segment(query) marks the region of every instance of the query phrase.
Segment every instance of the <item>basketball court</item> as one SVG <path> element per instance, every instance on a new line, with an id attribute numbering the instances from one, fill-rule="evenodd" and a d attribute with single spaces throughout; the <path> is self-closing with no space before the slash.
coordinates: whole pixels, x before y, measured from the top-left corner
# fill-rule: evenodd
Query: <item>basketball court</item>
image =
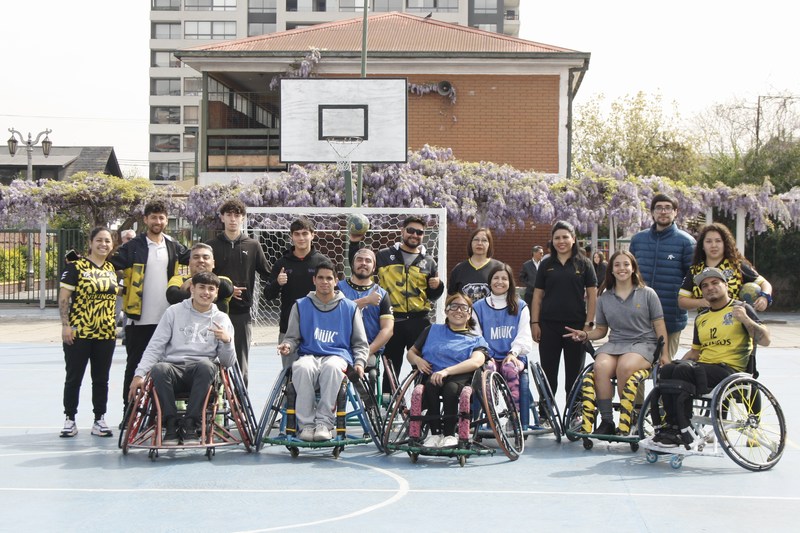
<path id="1" fill-rule="evenodd" d="M 725 458 L 688 457 L 680 470 L 673 470 L 665 459 L 648 465 L 642 451 L 633 454 L 627 444 L 598 443 L 588 452 L 578 442 L 557 444 L 551 435 L 529 437 L 522 457 L 510 463 L 501 452 L 492 457 L 471 457 L 462 469 L 453 458 L 421 457 L 416 465 L 404 454 L 382 455 L 371 445 L 347 447 L 335 461 L 329 451 L 303 452 L 294 460 L 284 447 L 266 447 L 259 453 L 246 453 L 242 447 L 219 448 L 210 462 L 201 451 L 167 452 L 151 462 L 145 450 L 133 450 L 125 457 L 117 447 L 116 428 L 121 412 L 121 379 L 124 369 L 124 347 L 118 345 L 112 372 L 108 422 L 115 427 L 115 438 L 103 439 L 90 435 L 91 409 L 88 376 L 84 381 L 78 418 L 79 433 L 74 439 L 59 439 L 64 372 L 61 345 L 33 343 L 0 344 L 0 374 L 6 378 L 0 397 L 5 410 L 0 427 L 0 500 L 3 510 L 2 531 L 124 531 L 341 531 L 345 530 L 486 531 L 501 526 L 506 530 L 587 528 L 602 531 L 746 530 L 787 530 L 800 500 L 800 458 L 794 432 L 800 425 L 798 412 L 800 368 L 795 349 L 765 348 L 758 352 L 762 379 L 776 395 L 786 415 L 790 436 L 783 458 L 773 470 L 752 474 Z M 252 349 L 250 376 L 252 400 L 258 417 L 280 366 L 274 343 Z"/>

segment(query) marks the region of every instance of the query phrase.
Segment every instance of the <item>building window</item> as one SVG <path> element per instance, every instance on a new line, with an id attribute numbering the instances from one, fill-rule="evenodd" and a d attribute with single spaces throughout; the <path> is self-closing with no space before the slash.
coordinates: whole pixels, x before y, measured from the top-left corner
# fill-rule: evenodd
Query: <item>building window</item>
<path id="1" fill-rule="evenodd" d="M 202 78 L 184 78 L 184 96 L 198 96 L 202 95 Z"/>
<path id="2" fill-rule="evenodd" d="M 176 78 L 177 79 L 151 79 L 151 95 L 158 96 L 164 96 L 168 95 L 173 96 L 181 96 L 181 86 L 180 79 Z"/>
<path id="3" fill-rule="evenodd" d="M 373 11 L 376 12 L 388 12 L 397 11 L 399 12 L 403 11 L 403 6 L 404 0 L 374 0 Z"/>
<path id="4" fill-rule="evenodd" d="M 180 11 L 180 0 L 151 0 L 151 10 L 158 11 Z"/>
<path id="5" fill-rule="evenodd" d="M 181 39 L 180 33 L 181 29 L 180 23 L 152 23 L 151 38 L 156 39 Z"/>
<path id="6" fill-rule="evenodd" d="M 199 106 L 184 106 L 184 115 L 183 120 L 184 124 L 198 124 L 199 120 Z"/>
<path id="7" fill-rule="evenodd" d="M 498 0 L 474 0 L 474 13 L 479 14 L 496 14 L 498 11 Z"/>
<path id="8" fill-rule="evenodd" d="M 183 179 L 192 179 L 196 177 L 196 170 L 194 162 L 183 162 Z"/>
<path id="9" fill-rule="evenodd" d="M 176 68 L 181 66 L 180 62 L 171 51 L 151 51 L 151 67 L 163 67 Z"/>
<path id="10" fill-rule="evenodd" d="M 183 151 L 185 152 L 194 153 L 196 150 L 197 142 L 197 138 L 196 134 L 184 133 L 183 138 Z"/>
<path id="11" fill-rule="evenodd" d="M 175 106 L 164 107 L 160 106 L 158 107 L 151 107 L 151 113 L 150 124 L 180 124 L 180 107 Z"/>
<path id="12" fill-rule="evenodd" d="M 439 12 L 458 11 L 458 0 L 407 0 L 407 11 L 432 11 Z M 378 10 L 376 6 L 376 11 Z"/>
<path id="13" fill-rule="evenodd" d="M 286 12 L 296 12 L 298 11 L 305 12 L 311 11 L 316 12 L 326 12 L 326 0 L 286 0 Z"/>
<path id="14" fill-rule="evenodd" d="M 474 26 L 481 30 L 482 30 L 490 32 L 497 33 L 497 25 L 495 24 L 478 24 Z"/>
<path id="15" fill-rule="evenodd" d="M 277 0 L 249 0 L 248 11 L 250 13 L 275 13 L 277 10 Z"/>
<path id="16" fill-rule="evenodd" d="M 184 9 L 187 11 L 231 11 L 236 9 L 236 0 L 184 0 Z"/>
<path id="17" fill-rule="evenodd" d="M 150 152 L 180 152 L 180 135 L 158 134 L 150 135 Z"/>
<path id="18" fill-rule="evenodd" d="M 248 36 L 252 37 L 253 36 L 263 35 L 273 33 L 277 31 L 277 27 L 276 23 L 248 23 Z"/>
<path id="19" fill-rule="evenodd" d="M 179 179 L 180 169 L 180 163 L 175 162 L 173 163 L 167 163 L 162 162 L 158 163 L 150 163 L 150 180 L 157 181 L 173 181 Z"/>
<path id="20" fill-rule="evenodd" d="M 184 35 L 185 39 L 214 40 L 223 40 L 236 38 L 236 22 L 232 21 L 186 21 L 185 33 Z"/>

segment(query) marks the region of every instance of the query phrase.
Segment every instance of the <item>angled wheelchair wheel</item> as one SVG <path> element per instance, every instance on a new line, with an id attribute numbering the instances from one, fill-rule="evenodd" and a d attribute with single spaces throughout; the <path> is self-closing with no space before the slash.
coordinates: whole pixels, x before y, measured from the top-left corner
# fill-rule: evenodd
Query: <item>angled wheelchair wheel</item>
<path id="1" fill-rule="evenodd" d="M 363 428 L 380 452 L 385 452 L 385 448 L 382 435 L 383 423 L 378 402 L 372 387 L 366 377 L 359 379 L 353 379 L 352 383 L 357 395 L 359 407 L 365 418 L 362 421 Z"/>
<path id="2" fill-rule="evenodd" d="M 131 444 L 135 445 L 137 440 L 141 440 L 141 436 L 145 434 L 151 426 L 155 424 L 155 417 L 157 417 L 157 409 L 155 408 L 152 391 L 152 381 L 148 376 L 142 386 L 138 391 L 134 400 L 129 402 L 128 413 L 125 430 L 123 431 L 122 444 L 122 449 L 123 455 L 127 455 Z"/>
<path id="3" fill-rule="evenodd" d="M 481 399 L 492 431 L 498 444 L 508 458 L 512 461 L 518 459 L 524 449 L 524 438 L 519 413 L 505 379 L 497 372 L 488 370 L 483 372 L 481 383 Z"/>
<path id="4" fill-rule="evenodd" d="M 564 415 L 562 421 L 562 427 L 565 435 L 569 441 L 574 442 L 581 438 L 576 434 L 586 433 L 583 428 L 584 420 L 584 407 L 583 402 L 584 398 L 583 389 L 583 383 L 586 378 L 588 373 L 593 371 L 593 364 L 589 364 L 583 370 L 573 385 L 569 393 Z"/>
<path id="5" fill-rule="evenodd" d="M 713 427 L 719 443 L 727 455 L 736 463 L 746 469 L 753 471 L 769 470 L 781 459 L 785 447 L 786 435 L 785 419 L 781 407 L 772 393 L 763 385 L 749 376 L 739 375 L 726 379 L 715 389 L 711 406 Z"/>
<path id="6" fill-rule="evenodd" d="M 647 395 L 641 408 L 638 415 L 637 428 L 637 435 L 640 440 L 653 437 L 655 433 L 655 428 L 664 424 L 665 414 L 661 400 L 658 401 L 659 411 L 654 418 L 652 414 L 652 400 L 657 390 L 651 390 Z"/>
<path id="7" fill-rule="evenodd" d="M 408 432 L 410 421 L 409 417 L 411 402 L 411 395 L 416 382 L 419 372 L 415 369 L 402 382 L 392 396 L 387 412 L 382 431 L 383 439 L 382 443 L 387 454 L 392 453 L 391 445 L 405 443 L 408 439 Z"/>
<path id="8" fill-rule="evenodd" d="M 127 425 L 133 411 L 135 405 L 135 401 L 129 401 L 127 405 L 124 413 L 123 418 L 122 430 L 119 431 L 118 438 L 118 447 L 122 450 L 125 440 Z"/>
<path id="9" fill-rule="evenodd" d="M 255 437 L 256 432 L 255 421 L 255 417 L 238 365 L 233 365 L 231 368 L 221 369 L 220 376 L 221 375 L 224 387 L 225 398 L 227 402 L 230 416 L 239 433 L 240 439 L 246 450 L 249 451 L 256 446 Z"/>
<path id="10" fill-rule="evenodd" d="M 286 389 L 290 379 L 289 366 L 281 371 L 268 398 L 260 418 L 255 438 L 255 445 L 257 450 L 261 449 L 263 445 L 263 439 L 276 435 L 280 430 L 280 421 L 278 417 L 281 413 L 283 408 Z"/>
<path id="11" fill-rule="evenodd" d="M 543 408 L 546 416 L 550 424 L 557 442 L 560 442 L 562 437 L 565 433 L 560 413 L 556 404 L 554 396 L 540 364 L 537 362 L 532 365 L 532 373 L 540 404 Z"/>

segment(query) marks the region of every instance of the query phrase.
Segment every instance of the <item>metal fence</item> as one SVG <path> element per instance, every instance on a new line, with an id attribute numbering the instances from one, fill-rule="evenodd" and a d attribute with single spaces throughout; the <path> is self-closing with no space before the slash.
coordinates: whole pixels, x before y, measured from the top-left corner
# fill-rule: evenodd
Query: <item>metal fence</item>
<path id="1" fill-rule="evenodd" d="M 0 303 L 34 303 L 40 301 L 40 264 L 41 242 L 39 229 L 0 229 Z M 86 248 L 86 235 L 78 229 L 48 229 L 46 233 L 45 252 L 45 295 L 46 303 L 53 304 L 57 302 L 59 277 L 65 266 L 65 254 L 72 249 L 80 252 Z"/>

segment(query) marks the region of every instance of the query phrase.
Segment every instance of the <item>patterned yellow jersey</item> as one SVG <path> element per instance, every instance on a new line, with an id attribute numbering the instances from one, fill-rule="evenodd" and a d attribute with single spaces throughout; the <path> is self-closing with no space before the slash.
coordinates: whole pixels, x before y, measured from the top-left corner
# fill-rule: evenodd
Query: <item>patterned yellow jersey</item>
<path id="1" fill-rule="evenodd" d="M 745 305 L 748 316 L 756 322 L 761 323 L 752 308 L 747 304 L 731 300 L 726 306 L 719 310 L 705 310 L 697 315 L 695 322 L 692 348 L 700 352 L 699 362 L 710 364 L 725 364 L 737 371 L 745 371 L 753 347 L 752 340 L 745 326 L 733 317 L 733 305 Z"/>
<path id="2" fill-rule="evenodd" d="M 77 338 L 106 340 L 116 338 L 116 324 L 115 309 L 118 286 L 117 276 L 113 265 L 107 261 L 101 266 L 96 265 L 86 258 L 82 258 L 77 261 L 67 264 L 66 268 L 61 277 L 61 288 L 72 291 L 69 315 L 69 322 L 74 331 Z"/>

